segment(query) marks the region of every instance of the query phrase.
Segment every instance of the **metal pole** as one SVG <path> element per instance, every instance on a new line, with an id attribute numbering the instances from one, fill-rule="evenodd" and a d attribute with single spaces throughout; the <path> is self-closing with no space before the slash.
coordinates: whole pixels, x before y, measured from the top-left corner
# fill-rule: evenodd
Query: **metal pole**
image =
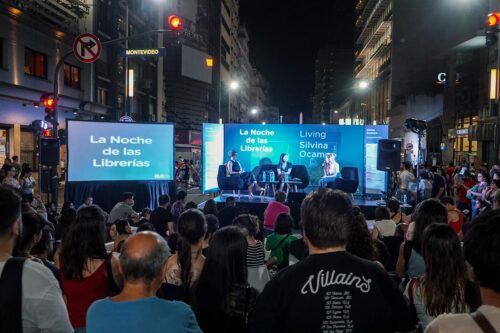
<path id="1" fill-rule="evenodd" d="M 497 91 L 496 92 L 496 113 L 497 111 L 496 118 L 495 132 L 494 143 L 495 163 L 500 165 L 500 156 L 499 158 L 500 152 L 500 114 L 499 95 L 500 75 L 499 70 L 500 72 L 500 40 L 498 37 L 498 31 L 497 34 L 497 58 L 496 56 L 497 62 L 496 67 L 497 71 L 496 80 L 497 81 L 496 86 Z"/>
<path id="2" fill-rule="evenodd" d="M 227 123 L 230 123 L 231 121 L 231 92 L 229 88 L 228 91 L 228 112 Z"/>
<path id="3" fill-rule="evenodd" d="M 164 60 L 162 56 L 159 56 L 157 63 L 157 105 L 156 122 L 160 122 L 162 117 L 163 110 L 164 96 L 164 82 L 163 62 Z M 158 13 L 158 29 L 162 29 L 163 25 L 163 6 L 160 6 Z M 157 38 L 158 48 L 163 47 L 163 34 L 159 34 Z"/>
<path id="4" fill-rule="evenodd" d="M 125 57 L 125 62 L 124 66 L 125 78 L 124 87 L 125 85 L 124 104 L 124 114 L 125 116 L 129 115 L 129 106 L 131 103 L 128 96 L 128 57 Z M 128 1 L 125 1 L 125 12 L 126 10 L 125 17 L 125 49 L 128 49 L 129 21 L 129 10 Z"/>

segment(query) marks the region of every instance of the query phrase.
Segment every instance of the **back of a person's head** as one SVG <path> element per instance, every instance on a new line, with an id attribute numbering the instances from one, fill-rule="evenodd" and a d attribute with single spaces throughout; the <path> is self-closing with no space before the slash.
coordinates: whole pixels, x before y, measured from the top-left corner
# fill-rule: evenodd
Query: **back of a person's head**
<path id="1" fill-rule="evenodd" d="M 406 170 L 410 170 L 412 168 L 412 164 L 409 162 L 404 162 L 404 169 Z"/>
<path id="2" fill-rule="evenodd" d="M 235 206 L 236 202 L 235 198 L 232 196 L 230 196 L 226 198 L 225 205 L 226 207 Z"/>
<path id="3" fill-rule="evenodd" d="M 282 191 L 277 191 L 275 194 L 275 199 L 277 202 L 284 203 L 286 199 L 286 194 Z"/>
<path id="4" fill-rule="evenodd" d="M 46 225 L 46 221 L 40 215 L 33 212 L 33 213 L 22 214 L 22 231 L 20 236 L 17 240 L 17 242 L 14 253 L 15 256 L 22 256 L 27 252 L 25 251 L 30 251 L 29 245 L 33 246 L 33 241 L 35 236 L 41 236 L 42 228 Z"/>
<path id="5" fill-rule="evenodd" d="M 161 274 L 169 256 L 169 249 L 165 240 L 155 232 L 144 231 L 130 237 L 124 244 L 119 257 L 122 274 L 125 281 L 131 283 L 141 281 L 148 286 L 155 278 L 161 278 Z M 137 244 L 131 248 L 133 243 L 140 243 L 141 241 L 151 243 L 144 246 L 143 250 L 137 251 Z"/>
<path id="6" fill-rule="evenodd" d="M 229 293 L 235 284 L 245 285 L 247 282 L 246 254 L 247 244 L 246 239 L 239 228 L 234 226 L 228 226 L 218 230 L 214 235 L 210 244 L 204 266 L 201 274 L 194 286 L 194 291 L 193 308 L 197 314 L 197 318 L 203 330 L 215 320 L 223 317 L 224 309 L 227 299 Z"/>
<path id="7" fill-rule="evenodd" d="M 195 202 L 191 201 L 187 202 L 184 208 L 187 210 L 190 209 L 197 209 L 198 207 L 198 206 Z"/>
<path id="8" fill-rule="evenodd" d="M 218 217 L 212 214 L 208 214 L 206 215 L 205 215 L 207 226 L 206 239 L 209 235 L 213 235 L 219 228 L 219 222 Z"/>
<path id="9" fill-rule="evenodd" d="M 443 313 L 454 312 L 462 312 L 466 311 L 466 305 L 464 296 L 467 278 L 467 272 L 463 253 L 460 241 L 457 235 L 451 227 L 446 224 L 436 223 L 428 226 L 423 233 L 422 242 L 422 253 L 425 263 L 425 280 L 423 289 L 425 306 L 426 310 L 430 315 L 435 316 Z"/>
<path id="10" fill-rule="evenodd" d="M 166 194 L 164 194 L 159 197 L 159 205 L 162 206 L 168 205 L 170 202 L 170 197 Z"/>
<path id="11" fill-rule="evenodd" d="M 386 220 L 390 219 L 390 215 L 389 210 L 385 207 L 377 207 L 375 210 L 375 220 L 379 221 L 382 220 Z"/>
<path id="12" fill-rule="evenodd" d="M 354 210 L 353 217 L 349 222 L 349 234 L 347 243 L 346 247 L 346 251 L 360 258 L 368 260 L 376 260 L 378 255 L 376 246 L 374 241 L 370 233 L 365 217 L 357 206 Z"/>
<path id="13" fill-rule="evenodd" d="M 446 224 L 448 220 L 446 208 L 436 199 L 427 199 L 418 204 L 412 216 L 412 220 L 415 224 L 413 239 L 412 238 L 414 249 L 420 254 L 422 243 L 422 239 L 423 233 L 426 227 L 432 224 L 437 223 L 442 223 Z"/>
<path id="14" fill-rule="evenodd" d="M 203 213 L 197 209 L 190 209 L 185 211 L 179 216 L 178 223 L 178 231 L 179 235 L 186 240 L 192 245 L 196 244 L 205 234 L 206 230 L 206 221 L 205 217 Z"/>
<path id="15" fill-rule="evenodd" d="M 285 213 L 282 213 L 277 216 L 275 223 L 274 231 L 278 234 L 283 235 L 288 235 L 292 233 L 293 225 L 293 219 L 290 215 Z"/>
<path id="16" fill-rule="evenodd" d="M 69 226 L 62 240 L 60 256 L 61 262 L 61 271 L 67 279 L 83 279 L 82 273 L 88 259 L 104 259 L 107 254 L 105 246 L 105 214 L 98 206 L 89 206 L 79 210 L 75 222 Z"/>
<path id="17" fill-rule="evenodd" d="M 472 222 L 472 226 L 464 240 L 464 246 L 465 258 L 472 267 L 475 275 L 481 287 L 493 290 L 495 293 L 500 294 L 500 262 L 499 258 L 500 248 L 500 209 L 496 209 L 482 214 Z"/>
<path id="18" fill-rule="evenodd" d="M 119 235 L 130 234 L 131 234 L 130 223 L 128 219 L 120 219 L 115 222 L 116 230 Z"/>
<path id="19" fill-rule="evenodd" d="M 136 233 L 143 232 L 147 231 L 156 232 L 156 229 L 153 224 L 149 223 L 150 222 L 146 222 L 144 223 L 143 223 L 137 228 Z"/>
<path id="20" fill-rule="evenodd" d="M 68 226 L 74 223 L 76 219 L 77 213 L 77 211 L 73 208 L 68 208 L 68 209 L 61 211 L 61 216 L 59 222 L 64 226 Z"/>
<path id="21" fill-rule="evenodd" d="M 421 170 L 419 173 L 419 177 L 422 179 L 427 180 L 429 179 L 429 173 L 425 170 Z"/>
<path id="22" fill-rule="evenodd" d="M 242 230 L 245 235 L 248 235 L 254 237 L 257 235 L 258 231 L 258 225 L 257 225 L 249 214 L 241 214 L 236 217 L 233 221 L 233 225 L 238 227 Z"/>
<path id="23" fill-rule="evenodd" d="M 51 255 L 52 246 L 53 238 L 49 229 L 45 228 L 44 227 L 41 231 L 41 236 L 39 242 L 34 245 L 31 250 L 30 254 L 35 255 L 40 255 L 45 254 L 49 256 Z"/>
<path id="24" fill-rule="evenodd" d="M 177 200 L 181 201 L 185 199 L 187 196 L 187 192 L 183 190 L 181 190 L 177 192 L 176 196 Z"/>
<path id="25" fill-rule="evenodd" d="M 400 206 L 399 200 L 392 198 L 388 201 L 387 205 L 387 209 L 388 208 L 390 212 L 396 213 L 399 212 Z"/>
<path id="26" fill-rule="evenodd" d="M 122 195 L 122 201 L 125 202 L 126 200 L 133 199 L 134 197 L 134 193 L 130 192 L 124 192 Z"/>
<path id="27" fill-rule="evenodd" d="M 353 219 L 352 204 L 347 195 L 343 192 L 337 190 L 325 189 L 320 189 L 309 194 L 304 200 L 301 207 L 301 220 L 303 224 L 304 234 L 313 246 L 319 248 L 325 248 L 339 246 L 343 246 L 347 243 L 350 229 L 349 225 Z"/>
<path id="28" fill-rule="evenodd" d="M 10 189 L 5 186 L 0 186 L 0 238 L 2 238 L 8 234 L 13 224 L 20 218 L 21 210 L 21 200 L 20 196 Z"/>
<path id="29" fill-rule="evenodd" d="M 207 200 L 203 209 L 204 214 L 212 214 L 216 215 L 218 211 L 217 210 L 217 205 L 215 201 L 216 200 L 210 199 L 208 200 Z"/>
<path id="30" fill-rule="evenodd" d="M 440 200 L 441 203 L 446 206 L 448 204 L 453 206 L 454 204 L 455 206 L 455 202 L 453 198 L 449 197 L 445 196 L 447 197 L 442 197 Z"/>

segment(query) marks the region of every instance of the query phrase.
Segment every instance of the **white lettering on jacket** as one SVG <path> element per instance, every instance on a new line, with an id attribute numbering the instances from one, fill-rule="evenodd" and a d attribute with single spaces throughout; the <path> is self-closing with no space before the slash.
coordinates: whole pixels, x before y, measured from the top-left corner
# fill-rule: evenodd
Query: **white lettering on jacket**
<path id="1" fill-rule="evenodd" d="M 311 292 L 312 294 L 316 294 L 320 288 L 323 288 L 334 285 L 343 285 L 354 286 L 364 293 L 368 293 L 371 288 L 371 284 L 372 280 L 368 279 L 363 276 L 359 277 L 354 275 L 351 273 L 347 274 L 343 273 L 336 274 L 336 270 L 328 271 L 321 270 L 315 275 L 310 275 L 306 282 L 303 286 L 301 290 L 302 295 Z"/>

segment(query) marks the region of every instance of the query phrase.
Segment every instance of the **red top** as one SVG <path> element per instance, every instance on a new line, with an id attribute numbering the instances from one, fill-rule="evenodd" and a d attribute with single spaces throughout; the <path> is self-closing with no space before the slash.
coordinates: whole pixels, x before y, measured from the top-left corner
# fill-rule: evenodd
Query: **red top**
<path id="1" fill-rule="evenodd" d="M 287 206 L 279 202 L 275 201 L 271 202 L 270 202 L 265 211 L 264 216 L 264 227 L 267 229 L 274 230 L 275 221 L 279 214 L 283 213 L 290 214 L 290 207 Z"/>
<path id="2" fill-rule="evenodd" d="M 105 262 L 103 262 L 94 273 L 80 280 L 67 280 L 61 272 L 61 282 L 64 293 L 67 299 L 67 305 L 70 321 L 74 328 L 86 328 L 86 314 L 89 307 L 94 301 L 105 298 L 107 295 L 107 279 Z"/>
<path id="3" fill-rule="evenodd" d="M 469 201 L 470 200 L 466 198 L 467 190 L 473 187 L 475 184 L 473 180 L 469 178 L 468 177 L 465 181 L 464 179 L 463 185 L 460 185 L 457 190 L 457 197 L 459 202 L 464 203 L 468 203 Z"/>
<path id="4" fill-rule="evenodd" d="M 450 214 L 452 211 L 449 211 L 448 214 L 448 223 L 453 230 L 458 234 L 461 232 L 463 223 L 463 215 L 461 211 L 455 208 L 453 211 L 457 213 L 458 217 L 457 219 L 452 220 L 451 214 Z"/>

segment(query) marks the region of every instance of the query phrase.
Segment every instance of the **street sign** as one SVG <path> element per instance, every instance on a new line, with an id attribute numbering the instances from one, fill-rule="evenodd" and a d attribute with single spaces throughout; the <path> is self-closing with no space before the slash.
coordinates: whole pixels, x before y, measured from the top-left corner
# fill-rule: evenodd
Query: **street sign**
<path id="1" fill-rule="evenodd" d="M 411 143 L 407 143 L 406 146 L 406 150 L 413 150 L 414 147 L 412 143 L 410 142 Z"/>
<path id="2" fill-rule="evenodd" d="M 166 54 L 166 49 L 163 47 L 159 48 L 143 49 L 121 49 L 120 52 L 120 56 L 123 57 L 132 57 L 153 56 L 165 56 Z"/>
<path id="3" fill-rule="evenodd" d="M 133 117 L 127 116 L 124 116 L 120 117 L 119 121 L 122 122 L 134 122 L 132 118 Z"/>
<path id="4" fill-rule="evenodd" d="M 92 63 L 99 59 L 102 47 L 98 37 L 94 35 L 89 33 L 78 35 L 73 44 L 73 51 L 76 58 L 80 61 L 84 63 Z"/>

